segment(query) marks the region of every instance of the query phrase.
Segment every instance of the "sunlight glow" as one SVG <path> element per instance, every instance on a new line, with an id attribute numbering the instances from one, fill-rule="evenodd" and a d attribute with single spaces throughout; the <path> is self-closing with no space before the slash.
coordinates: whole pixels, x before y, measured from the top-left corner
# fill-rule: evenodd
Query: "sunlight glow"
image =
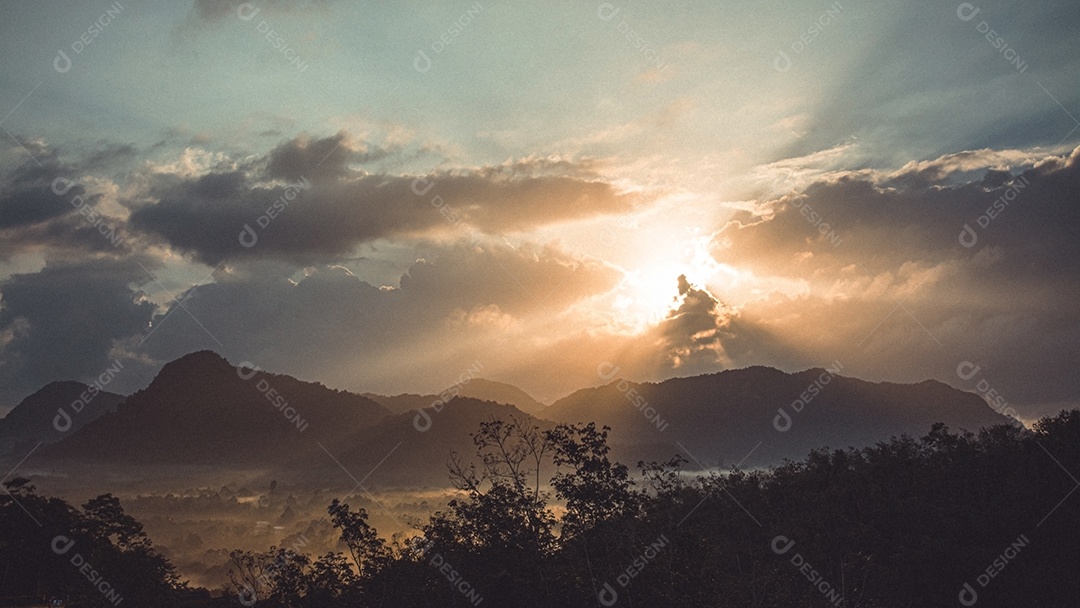
<path id="1" fill-rule="evenodd" d="M 731 281 L 740 271 L 718 263 L 708 252 L 710 235 L 694 235 L 687 239 L 685 232 L 698 230 L 684 228 L 680 230 L 672 230 L 667 242 L 673 244 L 639 267 L 627 270 L 623 280 L 616 290 L 612 307 L 621 321 L 640 331 L 661 321 L 678 305 L 678 276 L 685 275 L 691 284 L 699 288 L 705 288 L 717 276 L 723 274 L 726 281 Z"/>

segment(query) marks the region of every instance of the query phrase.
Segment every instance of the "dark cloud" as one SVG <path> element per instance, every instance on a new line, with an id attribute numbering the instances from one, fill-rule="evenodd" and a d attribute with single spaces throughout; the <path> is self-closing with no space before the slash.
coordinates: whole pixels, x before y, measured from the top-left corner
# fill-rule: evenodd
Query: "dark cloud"
<path id="1" fill-rule="evenodd" d="M 85 189 L 77 185 L 70 187 L 64 186 L 65 196 L 60 196 L 53 190 L 53 180 L 71 174 L 71 170 L 62 166 L 54 153 L 35 160 L 29 159 L 25 162 L 0 178 L 0 230 L 35 225 L 74 211 L 73 207 L 69 201 L 71 197 L 86 195 Z"/>
<path id="2" fill-rule="evenodd" d="M 216 23 L 227 17 L 236 15 L 238 8 L 242 5 L 251 5 L 253 9 L 265 10 L 274 13 L 300 13 L 311 10 L 324 8 L 334 0 L 259 0 L 255 2 L 251 2 L 244 0 L 195 0 L 192 7 L 192 20 L 199 23 Z"/>
<path id="3" fill-rule="evenodd" d="M 110 365 L 110 353 L 116 341 L 145 332 L 155 309 L 129 284 L 144 281 L 146 276 L 134 259 L 124 261 L 100 260 L 69 264 L 49 264 L 39 272 L 31 274 L 15 274 L 0 284 L 0 336 L 4 345 L 0 358 L 0 401 L 9 404 L 51 381 L 64 379 L 85 380 L 98 376 Z"/>
<path id="4" fill-rule="evenodd" d="M 805 282 L 810 292 L 795 296 L 775 296 L 744 305 L 728 322 L 723 340 L 725 351 L 739 365 L 788 361 L 795 369 L 839 359 L 863 377 L 910 381 L 933 377 L 974 391 L 954 373 L 959 362 L 969 360 L 982 366 L 988 382 L 1035 414 L 1040 404 L 1065 402 L 1080 395 L 1080 379 L 1072 372 L 1080 363 L 1080 241 L 1075 236 L 1080 230 L 1080 149 L 1067 157 L 1049 157 L 1020 172 L 985 167 L 970 181 L 951 185 L 957 171 L 970 171 L 959 154 L 922 164 L 878 182 L 864 176 L 849 176 L 822 182 L 768 204 L 762 216 L 743 211 L 717 235 L 713 252 L 717 259 L 769 276 Z"/>
<path id="5" fill-rule="evenodd" d="M 61 162 L 57 153 L 38 141 L 34 146 L 36 158 L 27 160 L 0 175 L 0 259 L 31 251 L 48 251 L 52 259 L 66 258 L 73 259 L 83 255 L 109 253 L 121 255 L 129 252 L 130 238 L 123 219 L 105 216 L 99 207 L 104 197 L 98 189 L 91 193 L 85 185 L 78 182 L 87 172 L 112 166 L 118 160 L 129 159 L 133 151 L 127 146 L 110 145 L 70 162 Z"/>
<path id="6" fill-rule="evenodd" d="M 343 177 L 348 174 L 349 163 L 367 163 L 387 158 L 390 154 L 381 148 L 371 149 L 361 142 L 354 141 L 347 132 L 341 131 L 334 136 L 313 140 L 307 137 L 301 137 L 282 143 L 268 154 L 267 173 L 270 178 L 283 179 L 294 182 L 304 179 L 312 181 L 318 181 Z"/>
<path id="7" fill-rule="evenodd" d="M 273 181 L 259 180 L 240 170 L 212 173 L 184 180 L 174 175 L 158 176 L 150 194 L 159 202 L 136 209 L 131 216 L 132 227 L 162 238 L 171 246 L 212 265 L 227 259 L 275 257 L 303 264 L 331 262 L 348 254 L 359 244 L 383 237 L 459 234 L 471 227 L 491 234 L 528 230 L 545 224 L 628 210 L 635 204 L 635 195 L 621 194 L 608 181 L 555 173 L 564 169 L 560 163 L 535 161 L 492 167 L 409 176 L 365 173 L 347 168 L 350 163 L 378 158 L 381 152 L 371 152 L 341 133 L 330 138 L 312 141 L 301 137 L 276 147 L 265 159 L 266 173 Z"/>
<path id="8" fill-rule="evenodd" d="M 402 277 L 398 288 L 375 287 L 336 265 L 309 269 L 305 277 L 295 282 L 268 266 L 253 272 L 244 265 L 215 274 L 215 281 L 178 295 L 185 307 L 155 316 L 156 329 L 144 347 L 155 360 L 166 361 L 196 349 L 211 348 L 237 360 L 250 360 L 271 369 L 289 370 L 303 377 L 316 377 L 335 387 L 359 389 L 436 390 L 460 373 L 461 359 L 490 358 L 493 347 L 511 325 L 530 322 L 533 317 L 555 319 L 580 300 L 605 292 L 616 286 L 621 274 L 600 263 L 581 260 L 553 248 L 459 245 L 431 247 Z M 531 356 L 521 349 L 514 354 L 502 353 L 500 359 Z"/>
<path id="9" fill-rule="evenodd" d="M 1065 159 L 1051 159 L 1025 171 L 1009 175 L 999 170 L 984 170 L 985 177 L 956 186 L 945 186 L 925 180 L 937 172 L 932 168 L 920 168 L 918 180 L 890 179 L 891 186 L 854 176 L 813 184 L 801 192 L 783 197 L 769 205 L 769 215 L 757 216 L 743 210 L 719 233 L 714 251 L 719 259 L 731 260 L 741 255 L 740 263 L 777 275 L 804 277 L 820 272 L 836 273 L 849 264 L 860 264 L 875 272 L 897 269 L 910 261 L 934 264 L 950 260 L 972 264 L 980 253 L 1001 258 L 993 264 L 994 271 L 1019 279 L 1031 275 L 1027 269 L 1038 265 L 1037 274 L 1075 273 L 1080 243 L 1071 236 L 1080 221 L 1080 208 L 1075 203 L 1075 193 L 1080 185 L 1080 149 Z M 966 224 L 975 232 L 975 245 L 966 248 L 960 241 Z"/>
<path id="10" fill-rule="evenodd" d="M 721 302 L 706 290 L 691 285 L 685 276 L 679 276 L 677 305 L 656 329 L 663 352 L 666 356 L 671 370 L 681 370 L 684 374 L 691 370 L 712 371 L 723 361 L 720 330 L 724 317 Z"/>

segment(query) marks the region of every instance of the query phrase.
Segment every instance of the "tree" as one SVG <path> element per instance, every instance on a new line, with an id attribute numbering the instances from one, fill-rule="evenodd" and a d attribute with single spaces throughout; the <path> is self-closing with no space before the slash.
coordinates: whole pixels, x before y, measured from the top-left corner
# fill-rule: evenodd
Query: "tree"
<path id="1" fill-rule="evenodd" d="M 41 594 L 66 599 L 70 605 L 111 606 L 118 600 L 133 605 L 173 606 L 185 586 L 180 584 L 172 564 L 156 551 L 139 522 L 125 514 L 119 500 L 108 494 L 91 499 L 79 510 L 60 499 L 41 497 L 27 478 L 16 478 L 4 484 L 6 491 L 0 498 L 0 586 L 5 595 L 41 598 Z"/>
<path id="2" fill-rule="evenodd" d="M 558 472 L 552 481 L 557 497 L 566 501 L 566 514 L 561 522 L 563 537 L 570 538 L 592 528 L 602 521 L 617 519 L 634 512 L 640 503 L 640 496 L 633 490 L 634 482 L 630 480 L 627 466 L 609 461 L 608 454 L 610 449 L 607 443 L 609 426 L 598 430 L 594 422 L 586 425 L 560 425 L 547 433 L 547 438 L 554 447 L 554 463 L 560 467 L 570 467 L 570 472 Z"/>

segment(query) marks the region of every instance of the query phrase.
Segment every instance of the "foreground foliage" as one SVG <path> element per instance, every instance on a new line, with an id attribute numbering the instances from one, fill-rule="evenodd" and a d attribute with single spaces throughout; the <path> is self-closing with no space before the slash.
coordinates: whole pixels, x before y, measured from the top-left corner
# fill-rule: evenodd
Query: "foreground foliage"
<path id="1" fill-rule="evenodd" d="M 277 579 L 268 591 L 269 603 L 280 606 L 594 606 L 598 605 L 811 607 L 816 606 L 919 607 L 977 601 L 980 606 L 1074 607 L 1080 588 L 1075 572 L 1080 564 L 1080 498 L 1072 471 L 1080 471 L 1080 410 L 1041 420 L 1032 432 L 1005 424 L 978 433 L 954 434 L 938 424 L 922 439 L 902 437 L 860 450 L 821 450 L 772 470 L 686 478 L 676 470 L 684 460 L 639 465 L 642 475 L 632 478 L 625 466 L 608 460 L 607 429 L 564 425 L 545 433 L 499 420 L 484 424 L 474 438 L 480 464 L 466 468 L 458 457 L 450 461 L 451 476 L 468 497 L 432 517 L 412 542 L 388 546 L 367 523 L 366 512 L 336 503 L 330 509 L 353 561 L 331 554 L 302 569 L 297 579 Z M 546 457 L 560 468 L 550 481 L 557 503 L 542 491 L 537 472 Z"/>
<path id="2" fill-rule="evenodd" d="M 335 501 L 328 509 L 329 521 L 339 530 L 343 551 L 315 557 L 280 548 L 265 553 L 233 552 L 232 591 L 221 603 L 282 607 L 446 606 L 547 607 L 611 605 L 773 607 L 857 606 L 894 608 L 957 605 L 1052 607 L 1074 606 L 1080 594 L 1080 495 L 1074 472 L 1080 472 L 1080 410 L 1041 420 L 1031 431 L 1003 425 L 977 433 L 952 433 L 938 424 L 924 438 L 899 437 L 862 450 L 820 450 L 771 470 L 688 477 L 678 471 L 684 459 L 638 465 L 638 476 L 608 457 L 607 429 L 566 424 L 546 432 L 510 421 L 485 422 L 474 436 L 476 459 L 451 458 L 450 477 L 465 495 L 421 525 L 415 538 L 384 540 L 369 523 L 366 511 Z M 62 532 L 79 542 L 100 572 L 121 572 L 126 605 L 167 605 L 179 589 L 170 565 L 152 550 L 141 529 L 108 494 L 89 503 L 80 511 L 57 500 L 38 497 L 23 479 L 6 484 L 11 496 L 0 496 L 0 586 L 27 591 L 47 580 L 50 592 L 78 594 L 80 605 L 107 605 L 90 583 L 49 547 L 53 536 Z M 46 523 L 40 530 L 12 498 Z M 555 467 L 553 476 L 544 480 L 539 472 Z"/>

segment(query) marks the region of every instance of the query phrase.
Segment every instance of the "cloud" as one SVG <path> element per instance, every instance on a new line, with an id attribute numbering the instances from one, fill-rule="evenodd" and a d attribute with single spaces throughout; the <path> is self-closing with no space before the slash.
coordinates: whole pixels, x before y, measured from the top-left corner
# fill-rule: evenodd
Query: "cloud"
<path id="1" fill-rule="evenodd" d="M 660 335 L 660 343 L 672 370 L 684 370 L 697 369 L 712 371 L 725 359 L 720 338 L 720 328 L 723 324 L 722 305 L 714 296 L 704 289 L 693 287 L 684 275 L 678 277 L 679 298 L 678 305 L 654 330 Z"/>
<path id="2" fill-rule="evenodd" d="M 969 360 L 983 367 L 987 383 L 1034 414 L 1042 404 L 1078 400 L 1080 381 L 1071 370 L 1080 362 L 1080 289 L 1075 280 L 1080 272 L 1080 208 L 1074 198 L 1080 187 L 1080 149 L 1064 157 L 978 150 L 911 164 L 893 174 L 864 173 L 832 176 L 793 193 L 740 212 L 715 236 L 712 252 L 717 259 L 764 276 L 804 282 L 806 290 L 798 295 L 775 294 L 749 302 L 733 313 L 723 332 L 722 345 L 736 365 L 771 363 L 801 368 L 840 359 L 858 376 L 908 381 L 933 377 L 972 391 L 978 387 L 957 377 L 956 365 Z"/>
<path id="3" fill-rule="evenodd" d="M 638 200 L 599 175 L 599 161 L 535 155 L 488 166 L 447 168 L 405 175 L 371 170 L 389 151 L 340 132 L 326 138 L 297 137 L 240 160 L 190 149 L 177 159 L 110 178 L 101 169 L 131 156 L 119 146 L 90 163 L 91 155 L 61 164 L 45 145 L 35 145 L 47 170 L 21 162 L 4 174 L 1 192 L 12 213 L 0 254 L 39 251 L 49 262 L 41 273 L 16 275 L 0 286 L 1 373 L 12 395 L 63 375 L 91 374 L 112 355 L 127 356 L 139 381 L 163 362 L 204 347 L 273 369 L 356 390 L 440 390 L 477 358 L 488 374 L 549 398 L 597 382 L 596 365 L 612 360 L 629 379 L 653 380 L 757 364 L 800 370 L 840 360 L 855 377 L 907 382 L 936 378 L 968 390 L 990 385 L 1025 416 L 1077 400 L 1080 333 L 1080 250 L 1075 192 L 1080 191 L 1080 149 L 1065 157 L 1032 151 L 975 150 L 907 164 L 895 171 L 834 169 L 822 161 L 790 183 L 785 195 L 747 202 L 712 236 L 711 256 L 750 280 L 732 305 L 723 285 L 696 285 L 673 275 L 678 294 L 667 317 L 631 334 L 611 306 L 623 273 L 606 263 L 569 252 L 560 245 L 530 243 L 535 228 L 633 209 Z M 184 284 L 195 262 L 219 266 L 213 282 L 186 290 L 164 310 L 154 311 L 133 285 L 148 284 L 142 268 L 176 253 L 188 254 L 170 279 Z M 76 192 L 125 238 L 116 248 L 83 213 L 32 204 L 58 172 L 76 177 L 64 203 Z M 66 349 L 66 339 L 76 339 L 80 366 L 48 358 Z M 963 360 L 979 365 L 984 375 L 969 382 L 955 373 Z M 246 224 L 255 236 L 248 248 L 238 238 Z M 366 264 L 385 283 L 361 279 Z M 769 171 L 801 169 L 776 163 Z M 154 332 L 140 347 L 149 321 Z M 86 313 L 107 321 L 92 325 Z"/>
<path id="4" fill-rule="evenodd" d="M 305 135 L 282 143 L 268 154 L 267 173 L 270 178 L 282 179 L 294 182 L 304 179 L 309 180 L 330 180 L 347 176 L 350 163 L 366 163 L 383 159 L 389 157 L 389 151 L 382 149 L 371 149 L 363 143 L 355 140 L 344 130 L 333 136 L 314 140 Z"/>
<path id="5" fill-rule="evenodd" d="M 68 199 L 57 195 L 53 188 L 53 182 L 56 178 L 70 174 L 75 170 L 61 164 L 55 152 L 45 148 L 38 151 L 39 158 L 26 160 L 0 177 L 0 230 L 29 226 L 42 223 L 74 211 Z M 67 187 L 67 193 L 72 197 L 86 195 L 85 189 L 77 185 L 73 188 Z"/>
<path id="6" fill-rule="evenodd" d="M 311 268 L 296 282 L 269 266 L 229 265 L 214 276 L 216 281 L 177 295 L 185 310 L 172 306 L 154 317 L 155 331 L 143 348 L 153 359 L 164 362 L 196 349 L 212 348 L 237 361 L 249 360 L 269 369 L 287 370 L 302 377 L 316 377 L 332 386 L 360 390 L 439 390 L 460 374 L 461 361 L 483 358 L 496 368 L 492 355 L 498 343 L 514 331 L 516 336 L 498 356 L 498 360 L 528 359 L 532 354 L 524 345 L 541 323 L 562 317 L 575 303 L 615 288 L 622 274 L 601 262 L 579 259 L 553 247 L 456 244 L 426 246 L 427 252 L 402 275 L 399 286 L 373 286 L 339 265 Z"/>
<path id="7" fill-rule="evenodd" d="M 212 266 L 224 260 L 270 256 L 300 264 L 327 263 L 351 253 L 356 246 L 382 237 L 460 235 L 472 228 L 490 234 L 524 231 L 543 225 L 628 210 L 636 203 L 636 195 L 620 193 L 612 184 L 598 178 L 588 178 L 588 165 L 578 167 L 566 160 L 532 159 L 503 165 L 440 171 L 421 175 L 369 174 L 350 165 L 380 158 L 384 154 L 341 134 L 317 141 L 302 137 L 280 144 L 258 163 L 190 176 L 162 173 L 155 176 L 147 197 L 158 201 L 133 210 L 130 225 Z"/>
<path id="8" fill-rule="evenodd" d="M 108 145 L 85 156 L 69 162 L 61 162 L 58 153 L 41 142 L 31 142 L 36 158 L 23 160 L 0 175 L 0 260 L 22 253 L 48 251 L 53 259 L 106 254 L 120 255 L 130 251 L 128 242 L 131 237 L 125 229 L 125 220 L 117 214 L 123 209 L 115 205 L 114 184 L 107 179 L 94 179 L 89 172 L 114 166 L 116 162 L 129 158 L 132 152 L 129 146 Z"/>
<path id="9" fill-rule="evenodd" d="M 195 0 L 192 6 L 189 21 L 206 24 L 216 23 L 229 16 L 236 15 L 239 8 L 245 5 L 245 12 L 256 9 L 265 10 L 270 13 L 301 13 L 323 9 L 334 0 L 261 0 L 257 2 L 251 2 L 244 0 Z"/>
<path id="10" fill-rule="evenodd" d="M 110 354 L 116 341 L 145 332 L 155 307 L 142 298 L 142 294 L 128 286 L 134 281 L 140 281 L 146 273 L 138 267 L 136 258 L 124 261 L 98 260 L 81 263 L 50 263 L 38 273 L 14 275 L 0 284 L 0 377 L 0 403 L 14 404 L 17 399 L 51 381 L 68 379 L 87 380 L 100 374 L 110 363 Z"/>

